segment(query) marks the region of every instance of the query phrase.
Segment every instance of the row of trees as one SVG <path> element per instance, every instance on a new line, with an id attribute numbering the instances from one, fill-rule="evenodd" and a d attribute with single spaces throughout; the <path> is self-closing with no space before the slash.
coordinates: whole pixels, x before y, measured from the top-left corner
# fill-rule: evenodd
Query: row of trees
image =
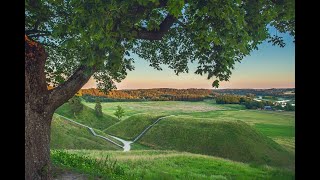
<path id="1" fill-rule="evenodd" d="M 149 89 L 126 90 L 114 90 L 110 91 L 107 95 L 97 89 L 93 88 L 89 89 L 83 89 L 82 92 L 84 96 L 97 96 L 107 98 L 102 100 L 105 102 L 122 101 L 124 100 L 129 101 L 143 100 L 162 101 L 201 101 L 212 96 L 212 91 L 208 89 L 173 89 L 169 88 Z M 94 101 L 88 97 L 87 97 L 85 98 L 89 101 Z"/>
<path id="2" fill-rule="evenodd" d="M 213 93 L 224 94 L 231 94 L 242 95 L 246 95 L 251 94 L 255 96 L 260 96 L 279 97 L 287 97 L 287 98 L 296 96 L 294 95 L 295 89 L 293 88 L 273 88 L 271 89 L 212 89 Z M 286 94 L 286 92 L 293 92 L 293 94 Z"/>
<path id="3" fill-rule="evenodd" d="M 214 99 L 215 99 L 217 104 L 241 104 L 248 101 L 253 101 L 254 96 L 255 98 L 254 94 L 250 94 L 250 93 L 245 96 L 230 94 L 216 94 L 214 95 Z"/>
<path id="4" fill-rule="evenodd" d="M 261 101 L 247 100 L 249 101 L 245 101 L 240 104 L 242 104 L 248 109 L 262 109 L 266 106 L 271 106 L 271 107 L 275 105 L 272 102 L 268 101 Z"/>
<path id="5" fill-rule="evenodd" d="M 254 95 L 253 97 L 251 94 L 247 94 L 246 96 L 235 95 L 229 94 L 225 94 L 221 95 L 215 95 L 215 99 L 217 104 L 240 104 L 244 105 L 247 109 L 262 109 L 266 106 L 270 106 L 272 109 L 277 110 L 294 111 L 295 109 L 296 108 L 289 103 L 288 103 L 283 107 L 280 105 L 275 105 L 273 102 L 269 101 L 257 101 L 253 100 Z"/>
<path id="6" fill-rule="evenodd" d="M 95 96 L 87 94 L 86 94 L 81 97 L 84 99 L 88 102 L 94 102 L 98 99 L 102 102 L 131 102 L 150 101 L 202 101 L 205 99 L 209 99 L 213 97 L 211 95 L 207 96 L 191 94 L 186 94 L 188 95 L 183 94 L 175 95 L 165 94 L 158 96 L 146 96 L 131 98 L 121 97 L 123 98 L 115 98 L 99 96 Z"/>
<path id="7" fill-rule="evenodd" d="M 147 101 L 144 99 L 117 99 L 109 98 L 98 96 L 94 96 L 86 94 L 81 97 L 87 102 L 89 102 L 93 103 L 97 101 L 102 102 L 136 102 Z"/>
<path id="8" fill-rule="evenodd" d="M 215 98 L 217 104 L 239 104 L 240 102 L 241 96 L 235 95 L 231 95 L 225 94 L 227 95 L 217 95 Z"/>

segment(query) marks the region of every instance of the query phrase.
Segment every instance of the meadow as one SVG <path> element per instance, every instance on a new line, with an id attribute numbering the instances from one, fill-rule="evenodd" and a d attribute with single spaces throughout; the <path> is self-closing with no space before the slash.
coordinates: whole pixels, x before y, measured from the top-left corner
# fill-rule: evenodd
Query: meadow
<path id="1" fill-rule="evenodd" d="M 81 113 L 73 114 L 66 103 L 55 112 L 94 128 L 100 134 L 106 136 L 110 134 L 128 140 L 132 140 L 147 127 L 161 117 L 173 115 L 160 121 L 153 127 L 140 139 L 132 145 L 131 152 L 122 152 L 120 148 L 114 147 L 107 142 L 103 142 L 90 135 L 88 129 L 77 127 L 73 124 L 67 123 L 56 117 L 53 122 L 52 143 L 53 153 L 60 149 L 65 151 L 62 157 L 70 158 L 70 162 L 65 161 L 56 154 L 51 157 L 56 158 L 55 166 L 77 172 L 104 179 L 294 179 L 295 159 L 295 112 L 280 112 L 257 110 L 246 110 L 242 105 L 222 105 L 211 100 L 198 102 L 172 101 L 122 102 L 113 102 L 101 103 L 104 116 L 97 118 L 94 114 L 95 103 L 82 102 L 85 106 Z M 119 121 L 114 115 L 115 109 L 119 105 L 125 109 L 125 116 Z M 88 167 L 79 167 L 69 164 L 77 159 L 90 162 Z M 119 167 L 115 172 L 105 172 L 104 166 L 111 168 Z M 114 167 L 108 165 L 101 165 L 102 161 L 107 164 L 106 157 Z M 81 138 L 85 138 L 87 143 L 79 143 Z"/>
<path id="2" fill-rule="evenodd" d="M 294 179 L 294 174 L 290 171 L 268 166 L 256 166 L 224 159 L 216 157 L 189 153 L 185 152 L 169 151 L 164 150 L 160 151 L 156 150 L 139 150 L 127 152 L 92 150 L 69 150 L 65 151 L 52 151 L 52 157 L 53 163 L 61 168 L 83 174 L 86 174 L 88 179 L 142 180 L 176 180 L 180 179 L 187 180 L 215 180 L 238 179 L 242 180 L 251 179 L 264 179 L 271 180 L 276 179 L 287 180 Z"/>
<path id="3" fill-rule="evenodd" d="M 108 115 L 115 117 L 113 114 L 116 110 L 116 106 L 120 105 L 125 111 L 124 121 L 129 118 L 146 119 L 146 115 L 159 116 L 175 115 L 182 118 L 191 118 L 199 120 L 224 120 L 235 121 L 240 120 L 250 125 L 257 130 L 278 143 L 288 150 L 294 153 L 295 133 L 295 112 L 281 112 L 257 110 L 246 110 L 243 106 L 236 104 L 223 105 L 217 104 L 211 100 L 207 101 L 194 102 L 178 101 L 160 101 L 138 102 L 115 102 L 101 103 L 103 112 Z M 153 122 L 151 121 L 142 124 L 142 120 L 137 120 L 139 125 L 142 126 L 138 131 L 142 130 L 142 129 Z M 121 135 L 127 132 L 124 128 L 127 123 L 123 123 L 119 128 L 124 130 L 119 136 L 128 139 L 129 137 Z M 95 103 L 91 103 L 83 102 L 86 106 L 94 109 Z M 141 118 L 133 115 L 141 115 Z M 130 128 L 134 130 L 137 128 Z"/>

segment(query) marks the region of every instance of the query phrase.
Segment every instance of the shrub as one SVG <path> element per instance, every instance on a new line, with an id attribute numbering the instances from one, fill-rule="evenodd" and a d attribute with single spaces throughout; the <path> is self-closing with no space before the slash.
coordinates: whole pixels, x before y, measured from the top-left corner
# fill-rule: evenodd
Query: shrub
<path id="1" fill-rule="evenodd" d="M 115 113 L 114 114 L 120 121 L 121 117 L 123 117 L 125 112 L 123 108 L 121 106 L 117 106 L 117 109 Z"/>
<path id="2" fill-rule="evenodd" d="M 99 99 L 96 100 L 95 110 L 95 114 L 100 117 L 103 115 L 102 110 L 102 108 L 101 103 Z"/>
<path id="3" fill-rule="evenodd" d="M 71 109 L 73 113 L 77 113 L 83 110 L 83 103 L 82 105 L 80 97 L 76 96 L 72 97 L 68 102 L 70 105 Z"/>

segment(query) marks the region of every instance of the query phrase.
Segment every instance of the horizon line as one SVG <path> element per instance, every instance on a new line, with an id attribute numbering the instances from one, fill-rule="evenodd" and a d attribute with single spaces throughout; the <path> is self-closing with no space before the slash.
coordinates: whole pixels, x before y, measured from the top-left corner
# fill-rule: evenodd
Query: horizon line
<path id="1" fill-rule="evenodd" d="M 216 89 L 212 88 L 213 89 L 205 88 L 174 88 L 166 87 L 162 87 L 160 88 L 141 88 L 125 89 L 112 89 L 115 90 L 137 90 L 144 89 L 142 90 L 151 89 L 199 89 L 214 90 L 230 89 L 234 90 L 233 89 L 241 90 L 239 89 L 266 89 L 264 90 L 269 89 L 295 89 L 295 87 L 288 87 L 274 88 L 275 87 L 268 88 L 214 88 Z M 80 88 L 83 89 L 97 89 L 99 88 L 95 88 L 91 87 L 92 88 Z"/>

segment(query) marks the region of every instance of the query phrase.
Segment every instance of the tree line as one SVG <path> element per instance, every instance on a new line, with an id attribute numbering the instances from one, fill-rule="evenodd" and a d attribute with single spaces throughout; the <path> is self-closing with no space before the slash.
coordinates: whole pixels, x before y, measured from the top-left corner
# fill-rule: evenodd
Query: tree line
<path id="1" fill-rule="evenodd" d="M 235 95 L 231 94 L 215 94 L 214 99 L 215 99 L 217 104 L 241 104 L 245 106 L 247 110 L 248 109 L 264 109 L 265 106 L 269 106 L 274 110 L 280 110 L 291 111 L 295 111 L 295 107 L 288 103 L 283 107 L 282 106 L 278 104 L 278 105 L 270 101 L 266 101 L 260 100 L 262 101 L 255 101 L 253 98 L 255 97 L 251 94 L 247 94 L 246 96 Z"/>
<path id="2" fill-rule="evenodd" d="M 205 99 L 212 98 L 213 96 L 212 91 L 208 89 L 173 89 L 169 88 L 149 89 L 125 90 L 112 90 L 107 95 L 97 89 L 93 88 L 89 89 L 82 89 L 83 99 L 89 102 L 95 102 L 96 99 L 98 99 L 102 102 L 128 101 L 149 101 L 147 100 L 156 101 L 201 101 Z"/>

